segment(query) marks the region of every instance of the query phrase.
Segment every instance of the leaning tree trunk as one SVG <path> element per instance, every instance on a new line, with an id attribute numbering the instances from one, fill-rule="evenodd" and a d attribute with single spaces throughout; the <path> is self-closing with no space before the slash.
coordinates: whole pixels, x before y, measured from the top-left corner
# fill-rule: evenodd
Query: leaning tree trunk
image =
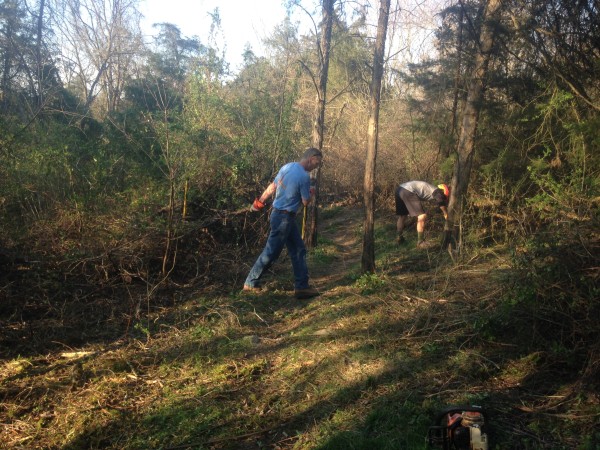
<path id="1" fill-rule="evenodd" d="M 383 68 L 386 36 L 390 9 L 390 0 L 380 0 L 377 34 L 374 53 L 373 72 L 370 90 L 371 99 L 367 135 L 367 152 L 364 179 L 364 193 L 365 213 L 361 268 L 363 273 L 375 271 L 374 215 L 375 204 L 374 197 L 374 186 L 378 140 L 378 131 L 381 87 L 383 75 Z"/>
<path id="2" fill-rule="evenodd" d="M 329 59 L 335 0 L 323 0 L 322 15 L 322 19 L 321 40 L 319 48 L 320 55 L 319 62 L 319 83 L 317 87 L 317 100 L 315 108 L 312 137 L 312 146 L 322 151 L 323 142 L 326 100 L 326 92 L 328 76 Z M 314 199 L 306 209 L 305 223 L 303 227 L 303 237 L 308 248 L 314 248 L 317 243 L 319 188 L 321 171 L 320 167 L 311 173 L 311 184 L 315 190 Z"/>
<path id="3" fill-rule="evenodd" d="M 475 63 L 468 89 L 467 97 L 462 116 L 462 120 L 456 154 L 456 158 L 451 186 L 451 195 L 448 208 L 448 220 L 446 221 L 443 244 L 445 248 L 450 245 L 454 248 L 460 248 L 460 226 L 465 195 L 468 187 L 475 149 L 475 138 L 477 130 L 479 116 L 484 94 L 484 82 L 487 72 L 494 41 L 494 27 L 493 22 L 504 0 L 489 0 L 485 12 L 479 40 L 479 51 L 476 56 Z"/>

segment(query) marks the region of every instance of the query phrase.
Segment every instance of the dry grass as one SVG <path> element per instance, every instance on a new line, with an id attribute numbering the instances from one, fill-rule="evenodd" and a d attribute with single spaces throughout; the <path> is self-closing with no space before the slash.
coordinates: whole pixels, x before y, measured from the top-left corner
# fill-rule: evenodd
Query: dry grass
<path id="1" fill-rule="evenodd" d="M 238 282 L 225 289 L 183 293 L 177 301 L 149 305 L 148 314 L 131 324 L 128 334 L 68 347 L 56 345 L 49 351 L 3 358 L 0 374 L 0 439 L 6 449 L 111 449 L 380 448 L 421 449 L 435 409 L 455 403 L 477 403 L 492 411 L 493 448 L 594 448 L 600 410 L 597 386 L 578 384 L 577 365 L 565 369 L 560 353 L 522 341 L 527 333 L 511 327 L 502 313 L 511 264 L 501 249 L 483 250 L 455 263 L 445 254 L 434 249 L 420 251 L 388 244 L 394 231 L 387 216 L 380 219 L 378 273 L 369 277 L 359 275 L 361 212 L 351 209 L 326 214 L 320 249 L 311 256 L 312 279 L 324 294 L 307 302 L 292 299 L 289 263 L 285 258 L 278 264 L 263 296 L 241 296 Z"/>

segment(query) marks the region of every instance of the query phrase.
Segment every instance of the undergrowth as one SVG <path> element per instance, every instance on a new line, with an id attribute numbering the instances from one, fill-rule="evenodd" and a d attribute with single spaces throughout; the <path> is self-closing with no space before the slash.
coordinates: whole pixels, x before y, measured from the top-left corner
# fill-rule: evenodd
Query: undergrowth
<path id="1" fill-rule="evenodd" d="M 598 347 L 597 239 L 593 235 L 576 246 L 571 240 L 550 245 L 545 241 L 526 240 L 516 247 L 479 246 L 457 259 L 435 247 L 417 250 L 410 232 L 408 245 L 395 246 L 393 217 L 380 216 L 377 223 L 377 273 L 360 275 L 360 211 L 349 208 L 326 212 L 320 248 L 308 257 L 313 281 L 323 293 L 313 300 L 293 300 L 289 261 L 284 255 L 269 276 L 264 295 L 240 294 L 240 276 L 255 255 L 250 255 L 220 288 L 207 286 L 161 290 L 162 301 L 144 303 L 128 327 L 95 339 L 66 340 L 37 352 L 29 347 L 21 355 L 4 353 L 0 371 L 2 442 L 9 449 L 364 449 L 424 449 L 427 432 L 438 410 L 452 404 L 478 404 L 489 412 L 491 449 L 594 449 L 600 446 L 598 380 L 600 353 Z M 31 326 L 26 319 L 4 318 L 11 336 L 27 336 L 17 328 Z M 430 236 L 441 233 L 441 222 L 431 221 Z"/>

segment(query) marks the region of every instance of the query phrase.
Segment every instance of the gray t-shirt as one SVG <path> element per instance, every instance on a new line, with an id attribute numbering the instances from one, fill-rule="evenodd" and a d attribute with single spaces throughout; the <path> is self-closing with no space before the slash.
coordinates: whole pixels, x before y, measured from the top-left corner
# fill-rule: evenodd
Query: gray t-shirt
<path id="1" fill-rule="evenodd" d="M 434 191 L 440 189 L 435 186 L 423 181 L 410 181 L 399 185 L 404 189 L 408 191 L 413 193 L 422 200 L 438 200 L 434 198 Z"/>

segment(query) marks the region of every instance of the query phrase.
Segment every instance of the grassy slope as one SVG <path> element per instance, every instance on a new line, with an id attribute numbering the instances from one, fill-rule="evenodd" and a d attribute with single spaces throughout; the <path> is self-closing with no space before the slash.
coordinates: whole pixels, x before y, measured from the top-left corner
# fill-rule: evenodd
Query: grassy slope
<path id="1" fill-rule="evenodd" d="M 576 374 L 554 352 L 529 345 L 528 337 L 536 331 L 512 326 L 510 313 L 503 312 L 512 267 L 504 249 L 496 248 L 469 254 L 467 261 L 457 261 L 433 248 L 417 251 L 411 243 L 399 248 L 393 245 L 394 216 L 377 219 L 378 274 L 359 277 L 362 215 L 358 209 L 326 210 L 320 247 L 309 257 L 313 280 L 324 294 L 312 300 L 296 301 L 291 297 L 289 259 L 280 260 L 262 296 L 243 296 L 235 285 L 228 292 L 198 292 L 171 308 L 152 311 L 152 318 L 137 325 L 138 338 L 100 345 L 88 344 L 61 352 L 3 361 L 0 369 L 2 400 L 0 437 L 5 448 L 87 449 L 92 448 L 129 449 L 189 448 L 202 449 L 289 448 L 306 449 L 422 449 L 435 411 L 450 404 L 479 404 L 489 409 L 492 427 L 492 448 L 517 449 L 597 448 L 599 436 L 593 430 L 600 413 L 597 392 L 583 388 Z M 431 226 L 431 235 L 439 231 L 440 223 Z"/>

